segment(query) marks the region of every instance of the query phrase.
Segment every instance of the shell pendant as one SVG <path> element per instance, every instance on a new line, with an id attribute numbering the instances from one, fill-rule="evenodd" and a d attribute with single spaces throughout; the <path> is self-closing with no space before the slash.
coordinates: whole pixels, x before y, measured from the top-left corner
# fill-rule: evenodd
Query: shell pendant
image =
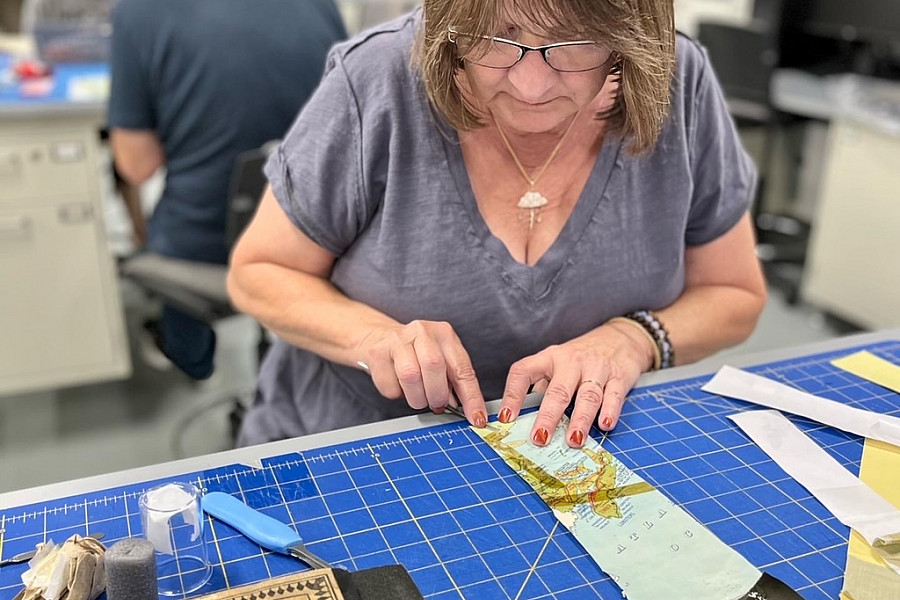
<path id="1" fill-rule="evenodd" d="M 548 199 L 538 192 L 534 190 L 530 190 L 522 196 L 517 204 L 518 208 L 527 209 L 538 209 L 548 205 Z"/>
<path id="2" fill-rule="evenodd" d="M 541 208 L 548 204 L 548 199 L 535 190 L 528 190 L 520 199 L 517 205 L 518 208 L 528 210 L 528 226 L 530 232 L 536 223 L 541 222 Z M 519 221 L 524 221 L 524 215 L 519 215 Z"/>

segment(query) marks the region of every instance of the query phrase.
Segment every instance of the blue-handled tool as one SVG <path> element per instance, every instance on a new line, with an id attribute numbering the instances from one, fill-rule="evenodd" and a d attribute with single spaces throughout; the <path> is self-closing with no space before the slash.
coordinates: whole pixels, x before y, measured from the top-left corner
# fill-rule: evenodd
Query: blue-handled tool
<path id="1" fill-rule="evenodd" d="M 315 569 L 330 569 L 332 566 L 307 550 L 300 535 L 291 527 L 256 510 L 232 496 L 222 492 L 209 492 L 201 498 L 201 506 L 203 511 L 235 528 L 247 537 L 266 549 L 295 557 Z"/>

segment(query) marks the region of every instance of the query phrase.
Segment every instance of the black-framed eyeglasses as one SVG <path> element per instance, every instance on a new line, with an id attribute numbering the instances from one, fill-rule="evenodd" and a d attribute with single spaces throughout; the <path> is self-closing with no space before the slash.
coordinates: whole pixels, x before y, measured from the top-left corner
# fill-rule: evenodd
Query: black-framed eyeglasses
<path id="1" fill-rule="evenodd" d="M 545 62 L 556 71 L 565 72 L 582 72 L 597 69 L 607 63 L 614 54 L 609 48 L 588 40 L 561 42 L 536 47 L 523 44 L 504 38 L 488 36 L 475 36 L 458 32 L 455 28 L 449 27 L 447 33 L 449 41 L 457 46 L 463 59 L 474 64 L 495 69 L 508 69 L 514 66 L 524 58 L 527 52 L 534 51 L 539 52 Z"/>

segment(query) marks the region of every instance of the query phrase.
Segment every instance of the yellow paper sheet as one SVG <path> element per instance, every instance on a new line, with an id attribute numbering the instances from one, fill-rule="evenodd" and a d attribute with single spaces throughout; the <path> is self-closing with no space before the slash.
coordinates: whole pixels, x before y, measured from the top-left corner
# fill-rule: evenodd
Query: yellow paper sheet
<path id="1" fill-rule="evenodd" d="M 844 581 L 844 589 L 841 596 L 843 600 L 895 600 L 900 598 L 900 579 L 895 572 L 889 569 L 859 533 L 851 530 L 847 565 Z M 867 439 L 865 443 L 860 473 L 860 479 L 896 507 L 900 508 L 900 448 L 877 440 Z"/>
<path id="2" fill-rule="evenodd" d="M 900 366 L 889 362 L 867 351 L 862 351 L 830 362 L 835 366 L 844 370 L 896 392 L 900 393 Z"/>

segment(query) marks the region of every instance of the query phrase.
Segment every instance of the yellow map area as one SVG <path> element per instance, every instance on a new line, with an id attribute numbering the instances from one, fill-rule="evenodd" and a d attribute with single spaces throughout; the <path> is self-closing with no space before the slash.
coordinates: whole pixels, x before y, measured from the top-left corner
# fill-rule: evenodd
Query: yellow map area
<path id="1" fill-rule="evenodd" d="M 582 454 L 587 456 L 596 468 L 591 470 L 585 461 L 551 473 L 523 454 L 517 449 L 530 442 L 522 440 L 505 441 L 511 432 L 512 424 L 497 423 L 497 429 L 478 430 L 479 434 L 539 495 L 551 508 L 564 513 L 571 512 L 579 505 L 588 505 L 596 515 L 606 518 L 622 518 L 622 513 L 616 501 L 617 498 L 649 492 L 654 489 L 649 483 L 642 481 L 621 486 L 616 485 L 616 466 L 610 454 L 600 449 L 581 448 Z"/>

